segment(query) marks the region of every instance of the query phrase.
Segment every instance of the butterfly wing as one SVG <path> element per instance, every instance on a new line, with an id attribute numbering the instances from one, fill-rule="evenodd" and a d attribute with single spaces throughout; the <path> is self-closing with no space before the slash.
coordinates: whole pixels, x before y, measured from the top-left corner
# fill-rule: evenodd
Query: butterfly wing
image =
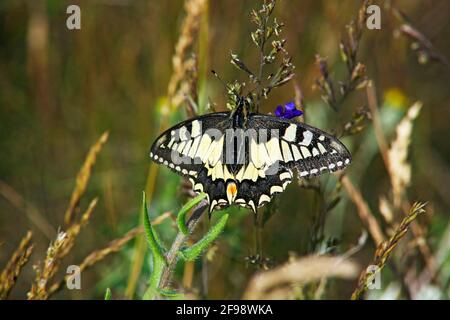
<path id="1" fill-rule="evenodd" d="M 226 167 L 222 163 L 224 147 L 224 136 L 227 129 L 231 129 L 233 126 L 229 111 L 209 114 L 182 122 L 167 130 L 159 136 L 151 147 L 150 156 L 156 163 L 163 164 L 179 174 L 188 177 L 195 192 L 206 192 L 210 206 L 210 211 L 212 211 L 216 205 L 223 205 L 226 201 L 226 184 L 227 179 L 232 179 L 232 175 L 227 171 Z"/>
<path id="2" fill-rule="evenodd" d="M 222 148 L 217 144 L 222 136 L 225 129 L 231 126 L 228 112 L 210 113 L 209 114 L 192 119 L 184 121 L 163 132 L 155 141 L 152 146 L 150 152 L 150 157 L 157 163 L 162 164 L 168 167 L 172 170 L 184 176 L 192 177 L 196 177 L 212 153 L 215 152 L 216 157 L 218 152 L 222 152 Z"/>
<path id="3" fill-rule="evenodd" d="M 281 119 L 267 115 L 254 114 L 250 116 L 246 127 L 250 130 L 255 130 L 255 134 L 249 134 L 248 150 L 247 155 L 250 160 L 235 177 L 239 184 L 236 202 L 240 205 L 249 207 L 254 211 L 260 206 L 270 201 L 273 196 L 284 191 L 287 185 L 292 181 L 294 169 L 298 169 L 299 177 L 307 178 L 317 176 L 327 171 L 333 172 L 344 168 L 352 161 L 349 151 L 338 139 L 323 131 L 305 124 L 289 120 Z"/>
<path id="4" fill-rule="evenodd" d="M 317 176 L 327 171 L 332 172 L 343 169 L 351 163 L 351 156 L 345 145 L 336 138 L 329 134 L 321 130 L 311 126 L 291 120 L 282 119 L 268 115 L 255 114 L 250 116 L 248 126 L 252 128 L 259 128 L 258 132 L 264 132 L 260 129 L 264 129 L 268 132 L 265 144 L 269 157 L 262 159 L 251 157 L 253 163 L 259 162 L 263 162 L 266 168 L 274 164 L 278 161 L 282 167 L 293 168 L 297 169 L 300 177 L 308 178 L 313 176 Z M 257 141 L 253 141 L 249 147 L 255 149 L 261 146 Z"/>

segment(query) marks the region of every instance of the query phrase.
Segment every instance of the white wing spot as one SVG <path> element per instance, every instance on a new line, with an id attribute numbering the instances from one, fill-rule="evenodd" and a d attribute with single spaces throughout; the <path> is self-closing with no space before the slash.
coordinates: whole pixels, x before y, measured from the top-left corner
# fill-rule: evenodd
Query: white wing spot
<path id="1" fill-rule="evenodd" d="M 176 138 L 172 137 L 167 146 L 168 148 L 172 148 L 173 143 L 174 145 L 175 140 L 175 139 Z"/>
<path id="2" fill-rule="evenodd" d="M 312 153 L 314 157 L 319 155 L 320 154 L 318 150 L 316 149 L 318 148 L 313 148 Z"/>
<path id="3" fill-rule="evenodd" d="M 217 203 L 216 199 L 215 201 L 214 199 L 211 203 L 210 207 L 210 211 L 212 211 L 215 207 Z"/>
<path id="4" fill-rule="evenodd" d="M 259 199 L 258 204 L 258 206 L 261 206 L 263 203 L 270 202 L 271 199 L 270 196 L 266 195 L 267 194 L 262 194 Z"/>
<path id="5" fill-rule="evenodd" d="M 195 171 L 189 171 L 189 175 L 196 177 L 197 176 L 197 172 Z"/>
<path id="6" fill-rule="evenodd" d="M 323 154 L 325 154 L 327 151 L 324 146 L 320 143 L 316 144 L 318 145 L 319 151 Z"/>
<path id="7" fill-rule="evenodd" d="M 290 151 L 288 143 L 282 140 L 281 142 L 282 150 L 285 163 L 286 162 L 292 161 L 293 159 L 292 155 Z"/>
<path id="8" fill-rule="evenodd" d="M 272 138 L 267 142 L 266 146 L 268 153 L 271 159 L 271 162 L 274 163 L 278 160 L 283 160 L 279 144 L 279 140 L 276 138 Z"/>
<path id="9" fill-rule="evenodd" d="M 248 204 L 252 209 L 255 213 L 256 212 L 256 208 L 254 203 L 253 200 L 250 200 L 248 203 Z"/>
<path id="10" fill-rule="evenodd" d="M 313 137 L 313 133 L 311 131 L 305 130 L 303 133 L 303 138 L 304 138 L 300 143 L 300 145 L 304 145 L 307 146 L 311 143 Z"/>
<path id="11" fill-rule="evenodd" d="M 295 145 L 291 145 L 294 158 L 295 162 L 296 161 L 300 159 L 304 159 L 303 158 L 297 146 Z"/>
<path id="12" fill-rule="evenodd" d="M 196 120 L 192 122 L 192 126 L 191 135 L 193 139 L 201 134 L 201 129 L 200 122 L 197 120 Z"/>
<path id="13" fill-rule="evenodd" d="M 283 192 L 283 190 L 282 186 L 275 185 L 273 186 L 272 186 L 270 190 L 270 194 L 273 194 L 279 192 Z"/>
<path id="14" fill-rule="evenodd" d="M 281 173 L 279 177 L 280 177 L 280 180 L 291 179 L 291 174 L 288 172 L 285 172 Z"/>
<path id="15" fill-rule="evenodd" d="M 253 163 L 249 163 L 245 171 L 243 178 L 245 181 L 245 179 L 255 181 L 257 180 L 259 175 L 257 170 Z"/>
<path id="16" fill-rule="evenodd" d="M 187 134 L 188 132 L 186 127 L 184 126 L 179 129 L 179 134 L 181 141 L 185 141 L 189 139 Z"/>
<path id="17" fill-rule="evenodd" d="M 302 146 L 301 145 L 300 149 L 302 153 L 304 158 L 306 158 L 311 157 L 311 153 L 310 152 L 306 147 Z"/>
<path id="18" fill-rule="evenodd" d="M 199 137 L 194 138 L 194 142 L 193 142 L 188 154 L 189 157 L 194 158 L 199 144 L 201 139 L 200 135 Z"/>
<path id="19" fill-rule="evenodd" d="M 211 144 L 211 139 L 208 134 L 204 134 L 201 139 L 200 144 L 196 152 L 196 155 L 194 156 L 201 158 L 203 161 L 203 157 L 207 156 L 206 155 L 205 153 L 207 152 Z"/>
<path id="20" fill-rule="evenodd" d="M 296 136 L 297 125 L 293 124 L 290 124 L 288 128 L 285 131 L 283 138 L 287 141 L 293 142 L 295 140 Z"/>
<path id="21" fill-rule="evenodd" d="M 182 154 L 187 156 L 190 149 L 191 148 L 192 140 L 189 140 L 185 146 L 182 151 Z"/>

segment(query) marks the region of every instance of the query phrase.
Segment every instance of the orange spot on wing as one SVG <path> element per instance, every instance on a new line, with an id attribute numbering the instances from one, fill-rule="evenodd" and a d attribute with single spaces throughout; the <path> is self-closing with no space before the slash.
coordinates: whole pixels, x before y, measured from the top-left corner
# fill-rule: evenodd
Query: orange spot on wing
<path id="1" fill-rule="evenodd" d="M 235 198 L 237 194 L 237 187 L 235 183 L 233 182 L 229 182 L 227 185 L 227 197 L 229 204 L 233 203 Z"/>
<path id="2" fill-rule="evenodd" d="M 234 197 L 237 193 L 237 187 L 235 183 L 229 183 L 227 187 L 227 192 L 231 194 Z"/>

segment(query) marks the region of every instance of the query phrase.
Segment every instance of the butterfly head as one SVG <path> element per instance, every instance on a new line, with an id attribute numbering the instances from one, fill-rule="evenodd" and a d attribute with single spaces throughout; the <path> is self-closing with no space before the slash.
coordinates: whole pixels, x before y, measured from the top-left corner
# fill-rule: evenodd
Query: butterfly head
<path id="1" fill-rule="evenodd" d="M 251 100 L 247 97 L 242 96 L 238 96 L 238 98 L 236 102 L 236 105 L 231 114 L 235 128 L 241 128 L 245 127 L 249 115 L 252 109 L 252 104 Z"/>

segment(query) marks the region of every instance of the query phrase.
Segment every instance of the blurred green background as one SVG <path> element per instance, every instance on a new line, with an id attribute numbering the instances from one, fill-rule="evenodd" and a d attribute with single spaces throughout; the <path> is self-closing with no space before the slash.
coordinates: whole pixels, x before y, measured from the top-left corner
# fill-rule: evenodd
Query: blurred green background
<path id="1" fill-rule="evenodd" d="M 89 224 L 82 232 L 68 260 L 73 263 L 139 224 L 140 193 L 145 188 L 149 164 L 148 149 L 158 132 L 161 114 L 158 101 L 165 96 L 172 71 L 171 59 L 184 15 L 183 1 L 103 0 L 66 1 L 56 0 L 41 1 L 1 0 L 0 6 L 0 191 L 0 266 L 4 265 L 28 228 L 33 230 L 36 247 L 31 261 L 41 259 L 63 218 L 78 171 L 89 148 L 105 130 L 111 136 L 98 158 L 82 208 L 97 194 L 101 200 Z M 432 252 L 443 255 L 439 298 L 448 297 L 448 281 L 450 277 L 449 236 L 450 183 L 449 68 L 435 62 L 420 64 L 408 38 L 397 35 L 398 21 L 382 10 L 382 30 L 365 30 L 358 59 L 366 64 L 368 76 L 374 81 L 380 105 L 396 122 L 413 102 L 420 100 L 425 105 L 415 124 L 410 151 L 412 182 L 408 192 L 409 200 L 429 201 L 428 215 L 422 220 Z M 339 57 L 339 42 L 347 24 L 357 11 L 360 1 L 283 0 L 278 3 L 274 14 L 286 25 L 283 34 L 296 68 L 296 80 L 302 89 L 307 107 L 307 122 L 329 131 L 349 120 L 352 112 L 366 103 L 364 91 L 354 93 L 344 102 L 341 120 L 337 118 L 312 87 L 319 74 L 315 59 L 316 54 L 327 57 L 333 78 L 345 77 L 345 68 Z M 205 70 L 215 69 L 226 80 L 244 78 L 228 61 L 231 49 L 252 67 L 258 64 L 257 52 L 250 40 L 250 10 L 258 6 L 260 1 L 209 1 L 206 16 L 206 50 Z M 225 232 L 218 242 L 215 254 L 208 266 L 207 298 L 239 298 L 249 278 L 255 271 L 246 258 L 254 253 L 253 218 L 249 211 L 233 209 Z M 265 226 L 263 233 L 264 253 L 276 264 L 286 261 L 292 251 L 301 256 L 311 252 L 311 230 L 320 200 L 314 191 L 301 188 L 293 183 L 275 204 L 278 208 Z M 378 203 L 381 195 L 387 195 L 390 182 L 379 153 L 361 150 L 360 146 L 368 144 L 373 134 L 370 124 L 362 133 L 344 141 L 354 154 L 354 163 L 347 171 L 379 220 Z M 134 246 L 130 242 L 126 248 L 83 274 L 81 290 L 64 290 L 56 297 L 82 299 L 101 298 L 107 286 L 118 296 L 124 295 L 132 263 Z M 450 2 L 443 0 L 430 1 L 404 0 L 394 2 L 433 43 L 443 56 L 450 57 Z M 362 225 L 355 208 L 342 190 L 342 201 L 326 216 L 325 237 L 338 239 L 337 252 L 344 252 L 358 241 Z M 180 190 L 180 177 L 160 167 L 150 211 L 153 218 L 167 211 L 176 212 L 186 200 Z M 219 109 L 224 109 L 226 98 L 221 84 L 207 71 L 201 89 L 204 99 L 214 101 Z M 263 112 L 271 112 L 278 105 L 294 99 L 294 87 L 290 84 L 273 93 L 263 104 Z M 78 4 L 81 9 L 81 30 L 67 30 L 66 25 L 66 9 L 69 4 Z M 12 293 L 11 298 L 25 298 L 34 271 L 28 266 Z M 327 298 L 347 298 L 357 282 L 353 281 L 335 282 Z M 175 233 L 172 220 L 156 226 L 166 243 L 170 243 Z M 367 265 L 373 254 L 374 246 L 370 240 L 355 257 L 363 265 Z M 140 297 L 145 288 L 149 269 L 147 259 L 134 297 Z M 202 286 L 201 261 L 197 261 L 192 288 L 199 291 Z M 181 107 L 169 116 L 171 125 L 187 116 Z M 324 187 L 336 184 L 336 177 L 326 176 L 320 179 Z M 387 271 L 383 276 L 383 284 L 388 284 L 393 276 Z M 43 217 L 41 227 L 35 225 L 36 215 Z M 27 202 L 25 206 L 17 205 L 17 196 Z M 412 264 L 421 259 L 412 254 L 415 259 L 402 262 Z M 180 280 L 182 271 L 181 265 L 175 279 Z"/>

